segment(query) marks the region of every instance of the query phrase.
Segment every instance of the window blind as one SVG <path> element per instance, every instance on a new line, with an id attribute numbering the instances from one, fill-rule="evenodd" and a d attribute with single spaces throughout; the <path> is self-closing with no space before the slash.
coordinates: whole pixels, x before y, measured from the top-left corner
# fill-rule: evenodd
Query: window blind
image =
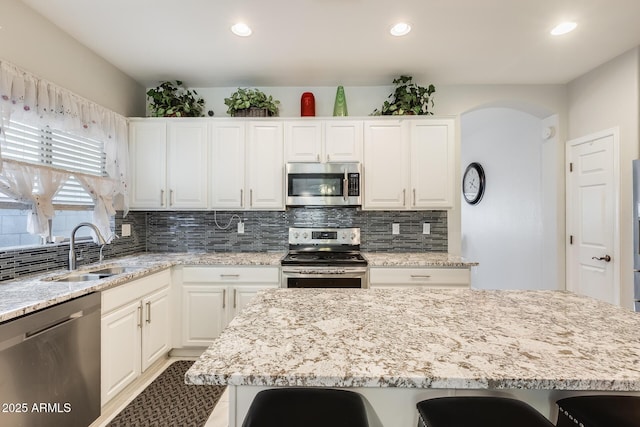
<path id="1" fill-rule="evenodd" d="M 47 126 L 40 127 L 10 120 L 9 124 L 4 130 L 4 139 L 2 143 L 2 158 L 34 164 L 45 165 L 69 171 L 98 176 L 106 176 L 106 156 L 104 152 L 104 145 L 102 141 L 69 132 L 52 129 Z M 93 206 L 93 200 L 76 179 L 72 176 L 54 198 L 52 203 L 59 205 Z M 9 202 L 10 198 L 3 196 L 0 201 Z"/>

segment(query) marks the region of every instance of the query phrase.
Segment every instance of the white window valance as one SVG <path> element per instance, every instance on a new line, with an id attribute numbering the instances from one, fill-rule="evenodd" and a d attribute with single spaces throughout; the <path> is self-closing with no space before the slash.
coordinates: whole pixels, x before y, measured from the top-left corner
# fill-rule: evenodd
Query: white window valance
<path id="1" fill-rule="evenodd" d="M 5 61 L 0 61 L 0 124 L 3 130 L 8 124 L 10 119 L 36 126 L 44 126 L 94 138 L 104 142 L 107 178 L 100 178 L 101 184 L 93 183 L 89 185 L 85 178 L 83 185 L 86 189 L 93 188 L 92 196 L 96 202 L 96 213 L 100 211 L 99 217 L 103 218 L 105 214 L 111 215 L 116 209 L 128 212 L 128 131 L 126 118 L 95 103 L 85 99 L 69 91 L 19 68 Z M 5 187 L 17 177 L 34 171 L 17 161 L 12 165 L 5 178 Z M 45 217 L 49 214 L 42 213 L 34 207 L 34 215 Z M 16 184 L 24 189 L 25 180 L 21 177 Z M 21 201 L 28 202 L 30 198 L 21 191 Z M 39 230 L 33 234 L 42 234 L 42 227 L 34 226 L 31 230 Z M 33 224 L 41 224 L 44 218 L 33 219 Z M 2 154 L 0 149 L 0 162 L 2 162 Z M 23 172 L 15 170 L 24 168 Z M 40 178 L 32 177 L 32 181 Z"/>

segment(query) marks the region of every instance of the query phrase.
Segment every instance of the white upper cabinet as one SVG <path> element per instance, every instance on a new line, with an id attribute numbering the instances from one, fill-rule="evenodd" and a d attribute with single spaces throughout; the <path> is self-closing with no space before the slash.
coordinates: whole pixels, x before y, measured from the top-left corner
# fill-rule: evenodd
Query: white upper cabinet
<path id="1" fill-rule="evenodd" d="M 285 154 L 287 162 L 321 162 L 322 156 L 323 129 L 322 122 L 310 120 L 308 121 L 288 121 L 284 123 L 284 128 Z"/>
<path id="2" fill-rule="evenodd" d="M 285 161 L 290 162 L 362 162 L 362 138 L 363 133 L 362 122 L 357 120 L 328 119 L 326 120 L 299 120 L 285 121 Z"/>
<path id="3" fill-rule="evenodd" d="M 166 126 L 164 121 L 150 120 L 142 120 L 129 123 L 129 150 L 131 170 L 130 207 L 135 208 L 160 209 L 165 207 L 166 197 L 166 163 L 167 155 Z"/>
<path id="4" fill-rule="evenodd" d="M 169 209 L 203 209 L 207 208 L 207 124 L 199 120 L 174 122 L 167 122 L 168 139 L 167 177 L 168 197 L 167 204 Z"/>
<path id="5" fill-rule="evenodd" d="M 406 123 L 399 120 L 384 120 L 382 121 L 365 121 L 364 126 L 364 165 L 363 169 L 364 177 L 364 209 L 405 209 L 407 205 L 407 190 L 409 186 L 408 143 L 406 135 Z"/>
<path id="6" fill-rule="evenodd" d="M 265 121 L 252 121 L 248 123 L 246 163 L 246 188 L 248 192 L 248 209 L 267 209 L 284 210 L 284 179 L 283 126 L 281 121 Z"/>
<path id="7" fill-rule="evenodd" d="M 364 209 L 444 209 L 453 207 L 455 175 L 455 144 L 453 119 L 411 119 L 366 121 L 364 127 L 364 180 L 365 186 Z"/>
<path id="8" fill-rule="evenodd" d="M 455 173 L 455 152 L 453 124 L 451 120 L 431 120 L 427 121 L 410 121 L 411 160 L 412 208 L 453 208 Z"/>
<path id="9" fill-rule="evenodd" d="M 210 207 L 214 209 L 244 209 L 245 201 L 245 121 L 230 120 L 222 122 L 212 122 L 209 127 L 210 160 Z"/>
<path id="10" fill-rule="evenodd" d="M 203 209 L 207 207 L 207 143 L 206 123 L 199 120 L 162 119 L 133 121 L 130 124 L 130 160 L 132 181 L 130 198 L 131 208 L 144 209 Z"/>

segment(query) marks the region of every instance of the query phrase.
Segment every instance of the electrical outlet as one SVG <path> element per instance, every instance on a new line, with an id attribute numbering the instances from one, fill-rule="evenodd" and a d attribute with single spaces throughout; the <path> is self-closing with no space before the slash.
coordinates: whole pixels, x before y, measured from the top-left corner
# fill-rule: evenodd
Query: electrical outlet
<path id="1" fill-rule="evenodd" d="M 244 229 L 244 222 L 238 222 L 237 226 L 237 230 L 238 234 L 244 234 L 245 230 Z"/>
<path id="2" fill-rule="evenodd" d="M 392 234 L 396 235 L 400 234 L 400 224 L 398 223 L 393 223 L 392 226 Z"/>
<path id="3" fill-rule="evenodd" d="M 121 231 L 121 235 L 122 237 L 126 237 L 131 236 L 131 224 L 122 224 Z"/>
<path id="4" fill-rule="evenodd" d="M 423 229 L 422 233 L 426 235 L 427 235 L 431 234 L 431 230 L 430 223 L 423 223 Z"/>

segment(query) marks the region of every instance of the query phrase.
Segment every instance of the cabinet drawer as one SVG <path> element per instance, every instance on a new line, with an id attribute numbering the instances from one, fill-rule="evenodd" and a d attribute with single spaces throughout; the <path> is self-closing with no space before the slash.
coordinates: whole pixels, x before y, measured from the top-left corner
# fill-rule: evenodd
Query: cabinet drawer
<path id="1" fill-rule="evenodd" d="M 183 275 L 183 283 L 279 283 L 279 267 L 241 267 L 234 266 L 230 267 L 184 267 L 182 275 Z"/>
<path id="2" fill-rule="evenodd" d="M 370 268 L 369 275 L 370 285 L 374 287 L 381 285 L 385 287 L 427 286 L 440 287 L 467 287 L 470 283 L 470 270 L 466 268 Z"/>
<path id="3" fill-rule="evenodd" d="M 102 292 L 102 305 L 101 312 L 104 314 L 122 305 L 134 300 L 140 299 L 144 296 L 157 290 L 167 286 L 171 283 L 171 274 L 169 269 L 141 278 L 111 289 Z"/>

